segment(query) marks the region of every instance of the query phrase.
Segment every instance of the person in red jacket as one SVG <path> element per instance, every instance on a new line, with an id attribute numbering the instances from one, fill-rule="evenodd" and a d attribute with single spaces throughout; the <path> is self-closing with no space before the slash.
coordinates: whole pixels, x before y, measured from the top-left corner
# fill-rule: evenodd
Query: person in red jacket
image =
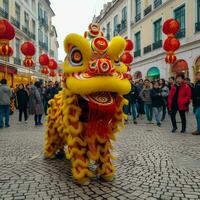
<path id="1" fill-rule="evenodd" d="M 173 126 L 172 132 L 174 133 L 177 129 L 176 118 L 176 114 L 178 110 L 180 115 L 182 126 L 181 134 L 182 132 L 183 134 L 186 130 L 186 117 L 185 112 L 189 110 L 189 106 L 191 98 L 191 89 L 185 82 L 185 78 L 184 74 L 178 74 L 176 78 L 176 84 L 172 86 L 172 87 L 169 93 L 168 100 L 168 106 L 171 117 L 172 126 Z"/>

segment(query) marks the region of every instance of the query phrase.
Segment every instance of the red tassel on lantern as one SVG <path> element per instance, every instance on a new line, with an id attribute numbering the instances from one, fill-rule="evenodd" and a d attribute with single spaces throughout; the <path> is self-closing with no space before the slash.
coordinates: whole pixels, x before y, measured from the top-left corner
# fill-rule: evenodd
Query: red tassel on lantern
<path id="1" fill-rule="evenodd" d="M 49 74 L 49 76 L 54 77 L 56 76 L 56 72 L 53 70 L 51 70 Z"/>
<path id="2" fill-rule="evenodd" d="M 26 57 L 24 61 L 23 62 L 24 66 L 29 68 L 33 67 L 34 63 L 31 57 Z"/>
<path id="3" fill-rule="evenodd" d="M 175 63 L 177 59 L 175 55 L 173 54 L 169 55 L 168 54 L 165 58 L 165 62 L 169 64 L 174 64 Z"/>

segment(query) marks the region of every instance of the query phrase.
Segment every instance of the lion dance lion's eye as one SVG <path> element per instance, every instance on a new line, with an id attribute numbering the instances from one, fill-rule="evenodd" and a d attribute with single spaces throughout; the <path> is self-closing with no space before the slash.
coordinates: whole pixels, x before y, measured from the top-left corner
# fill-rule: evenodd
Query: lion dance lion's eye
<path id="1" fill-rule="evenodd" d="M 71 65 L 74 66 L 81 66 L 83 63 L 83 59 L 82 54 L 80 50 L 78 48 L 74 47 L 74 49 L 73 47 L 68 58 Z"/>
<path id="2" fill-rule="evenodd" d="M 117 66 L 120 66 L 120 60 L 118 59 L 116 60 L 114 60 L 114 64 Z"/>

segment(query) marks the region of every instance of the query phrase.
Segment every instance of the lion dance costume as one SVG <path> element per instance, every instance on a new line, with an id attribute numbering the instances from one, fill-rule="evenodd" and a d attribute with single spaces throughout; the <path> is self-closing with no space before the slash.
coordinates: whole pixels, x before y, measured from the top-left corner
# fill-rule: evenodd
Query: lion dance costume
<path id="1" fill-rule="evenodd" d="M 115 133 L 119 130 L 118 126 L 123 124 L 124 119 L 126 116 L 123 112 L 123 106 L 128 103 L 122 96 L 130 91 L 131 87 L 130 83 L 125 75 L 127 67 L 124 63 L 120 62 L 120 58 L 126 46 L 126 42 L 121 36 L 114 37 L 109 43 L 100 30 L 99 25 L 92 23 L 89 27 L 89 31 L 84 33 L 84 37 L 77 34 L 69 34 L 64 41 L 64 47 L 67 54 L 63 65 L 65 77 L 63 83 L 63 88 L 49 103 L 47 129 L 45 139 L 45 156 L 49 158 L 53 156 L 60 150 L 64 150 L 67 158 L 71 160 L 72 166 L 72 174 L 75 180 L 80 183 L 88 182 L 94 173 L 90 168 L 91 161 L 97 165 L 96 172 L 101 178 L 107 180 L 112 179 L 115 169 L 111 161 L 113 157 L 111 154 L 112 147 L 111 140 L 115 140 Z"/>

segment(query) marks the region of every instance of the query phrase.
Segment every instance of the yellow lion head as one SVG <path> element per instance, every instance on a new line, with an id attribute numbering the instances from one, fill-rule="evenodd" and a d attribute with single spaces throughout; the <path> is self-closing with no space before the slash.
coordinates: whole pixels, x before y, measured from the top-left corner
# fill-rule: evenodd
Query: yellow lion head
<path id="1" fill-rule="evenodd" d="M 64 72 L 66 76 L 65 84 L 68 89 L 75 94 L 85 96 L 98 93 L 101 97 L 101 93 L 106 94 L 111 94 L 108 96 L 115 94 L 122 95 L 127 94 L 130 90 L 131 86 L 129 81 L 124 77 L 124 73 L 127 71 L 127 67 L 124 63 L 120 62 L 120 57 L 124 51 L 126 45 L 126 41 L 122 37 L 118 36 L 114 37 L 111 41 L 108 41 L 99 30 L 99 26 L 96 24 L 90 24 L 88 33 L 87 31 L 84 37 L 77 34 L 71 34 L 66 37 L 64 41 L 64 48 L 67 55 L 64 62 Z"/>

